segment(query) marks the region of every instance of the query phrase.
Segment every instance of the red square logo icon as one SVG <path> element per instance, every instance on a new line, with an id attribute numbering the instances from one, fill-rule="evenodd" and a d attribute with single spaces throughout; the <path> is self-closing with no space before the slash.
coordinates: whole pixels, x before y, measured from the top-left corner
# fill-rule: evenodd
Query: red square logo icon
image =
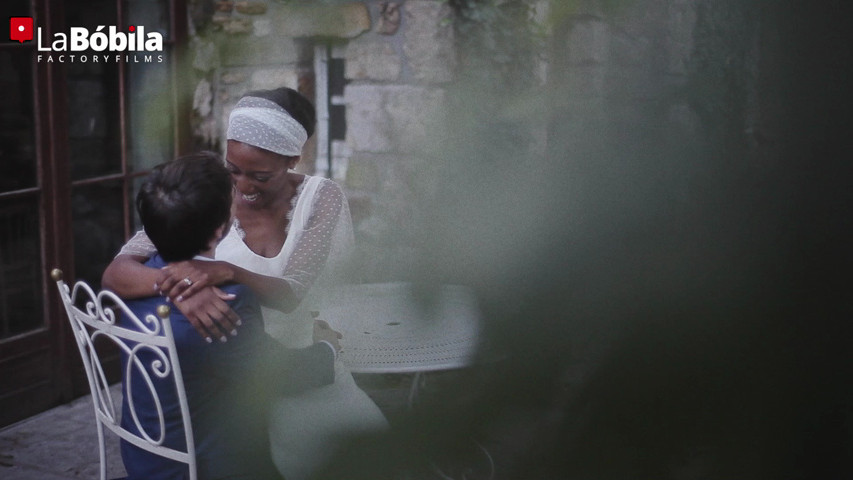
<path id="1" fill-rule="evenodd" d="M 33 17 L 10 17 L 10 39 L 14 41 L 18 41 L 22 43 L 26 41 L 31 41 L 33 38 Z"/>

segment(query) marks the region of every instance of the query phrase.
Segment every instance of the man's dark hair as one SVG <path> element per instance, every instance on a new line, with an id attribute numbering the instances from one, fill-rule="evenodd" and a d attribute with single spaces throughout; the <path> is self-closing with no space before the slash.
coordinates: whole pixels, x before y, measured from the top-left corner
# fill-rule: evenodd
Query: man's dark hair
<path id="1" fill-rule="evenodd" d="M 146 232 L 161 256 L 167 262 L 187 260 L 205 250 L 218 228 L 229 221 L 232 196 L 232 183 L 230 175 L 219 156 L 212 152 L 201 152 L 180 157 L 170 162 L 156 166 L 142 185 L 136 199 L 136 207 Z"/>

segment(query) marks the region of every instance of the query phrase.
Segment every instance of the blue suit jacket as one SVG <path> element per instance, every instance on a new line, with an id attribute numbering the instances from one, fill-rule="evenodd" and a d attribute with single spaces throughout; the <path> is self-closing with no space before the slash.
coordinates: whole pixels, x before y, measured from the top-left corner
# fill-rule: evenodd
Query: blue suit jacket
<path id="1" fill-rule="evenodd" d="M 274 397 L 331 383 L 334 378 L 334 353 L 325 345 L 317 345 L 299 350 L 287 350 L 264 332 L 260 305 L 251 290 L 241 285 L 224 286 L 224 291 L 237 295 L 229 304 L 244 322 L 236 337 L 229 337 L 226 343 L 215 341 L 210 345 L 201 337 L 177 308 L 173 308 L 171 320 L 191 416 L 200 479 L 239 478 L 279 478 L 270 459 L 267 431 L 267 409 Z M 159 480 L 188 478 L 188 470 L 185 465 L 151 454 L 122 440 L 121 451 L 129 479 Z M 171 378 L 161 379 L 151 375 L 158 390 L 165 416 L 166 440 L 164 445 L 183 448 L 185 444 L 177 395 Z M 131 393 L 140 423 L 153 438 L 160 434 L 156 408 L 140 372 L 134 368 L 131 372 Z M 166 299 L 158 296 L 126 302 L 128 306 L 140 319 L 153 312 Z M 129 403 L 126 397 L 123 406 L 122 425 L 133 431 L 137 430 L 130 413 Z M 137 356 L 149 368 L 156 355 L 142 350 Z M 145 264 L 158 269 L 166 264 L 158 255 Z M 129 380 L 124 376 L 128 356 L 122 351 L 123 385 Z M 123 318 L 122 325 L 133 327 Z"/>

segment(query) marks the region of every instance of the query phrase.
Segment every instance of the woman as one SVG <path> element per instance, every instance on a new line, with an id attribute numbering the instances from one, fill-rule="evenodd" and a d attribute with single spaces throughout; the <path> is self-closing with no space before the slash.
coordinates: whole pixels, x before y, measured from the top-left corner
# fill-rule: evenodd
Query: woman
<path id="1" fill-rule="evenodd" d="M 132 238 L 103 274 L 103 285 L 126 298 L 151 295 L 152 288 L 169 297 L 209 342 L 215 338 L 227 342 L 226 332 L 236 336 L 239 320 L 223 300 L 228 297 L 214 286 L 226 283 L 247 284 L 261 299 L 267 331 L 286 346 L 298 348 L 311 345 L 315 323 L 309 311 L 314 306 L 308 293 L 317 291 L 321 282 L 329 277 L 352 242 L 352 228 L 347 203 L 340 186 L 328 179 L 303 175 L 290 171 L 299 161 L 305 141 L 312 135 L 316 118 L 314 108 L 308 100 L 293 89 L 250 92 L 240 99 L 231 114 L 227 133 L 226 165 L 234 181 L 233 225 L 216 250 L 216 262 L 178 262 L 160 270 L 149 269 L 140 263 L 155 251 L 142 231 Z M 357 432 L 385 428 L 387 424 L 379 409 L 357 386 L 349 373 L 338 363 L 335 384 L 300 395 L 282 398 L 273 405 L 270 423 L 270 437 L 273 461 L 288 480 L 305 478 L 334 449 L 336 437 Z"/>

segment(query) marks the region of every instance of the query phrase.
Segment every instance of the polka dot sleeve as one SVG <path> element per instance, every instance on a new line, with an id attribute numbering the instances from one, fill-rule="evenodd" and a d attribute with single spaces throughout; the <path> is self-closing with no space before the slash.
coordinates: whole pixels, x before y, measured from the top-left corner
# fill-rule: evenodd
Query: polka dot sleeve
<path id="1" fill-rule="evenodd" d="M 157 250 L 147 235 L 144 230 L 139 230 L 121 249 L 117 255 L 123 255 L 123 254 L 136 256 L 151 257 L 155 254 Z"/>
<path id="2" fill-rule="evenodd" d="M 323 271 L 327 263 L 341 215 L 348 215 L 344 193 L 338 184 L 329 180 L 324 180 L 323 184 L 319 186 L 312 205 L 311 214 L 305 227 L 296 239 L 297 243 L 284 268 L 283 277 L 290 285 L 297 297 L 302 300 L 317 278 Z"/>

